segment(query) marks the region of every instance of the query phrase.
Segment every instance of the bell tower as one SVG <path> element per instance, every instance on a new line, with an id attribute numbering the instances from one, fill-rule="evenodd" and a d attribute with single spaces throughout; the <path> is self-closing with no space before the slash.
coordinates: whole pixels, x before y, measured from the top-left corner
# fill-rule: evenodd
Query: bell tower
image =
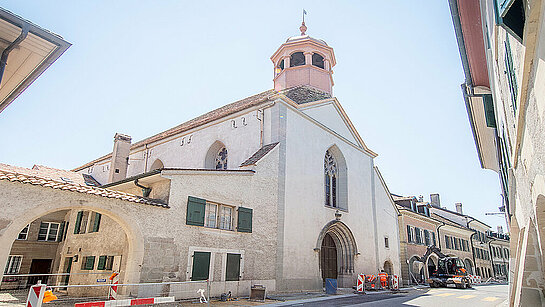
<path id="1" fill-rule="evenodd" d="M 274 67 L 274 89 L 277 91 L 297 86 L 304 85 L 312 87 L 328 93 L 332 95 L 332 88 L 334 84 L 332 76 L 333 72 L 332 67 L 336 65 L 336 62 L 333 49 L 324 40 L 313 38 L 306 34 L 307 28 L 303 20 L 300 30 L 302 35 L 288 38 L 271 57 Z"/>

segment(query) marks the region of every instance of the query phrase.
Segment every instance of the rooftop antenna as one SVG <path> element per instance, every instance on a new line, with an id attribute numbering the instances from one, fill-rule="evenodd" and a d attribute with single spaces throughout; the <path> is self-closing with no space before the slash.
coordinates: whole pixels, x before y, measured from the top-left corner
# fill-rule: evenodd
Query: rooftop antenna
<path id="1" fill-rule="evenodd" d="M 307 29 L 306 24 L 305 26 L 305 22 L 304 20 L 305 16 L 307 13 L 305 9 L 303 9 L 302 16 L 302 24 L 300 28 L 299 28 L 301 32 L 301 36 L 304 36 Z"/>

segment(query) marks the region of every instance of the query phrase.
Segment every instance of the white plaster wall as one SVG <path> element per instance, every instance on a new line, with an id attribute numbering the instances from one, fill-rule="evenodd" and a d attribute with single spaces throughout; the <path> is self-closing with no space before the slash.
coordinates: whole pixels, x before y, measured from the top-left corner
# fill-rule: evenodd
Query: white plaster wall
<path id="1" fill-rule="evenodd" d="M 316 246 L 319 233 L 328 222 L 335 219 L 335 209 L 324 207 L 324 176 L 323 163 L 326 150 L 332 145 L 336 145 L 343 154 L 347 164 L 348 172 L 348 212 L 343 211 L 341 219 L 353 232 L 360 255 L 355 257 L 355 272 L 375 272 L 377 268 L 375 253 L 375 245 L 372 208 L 372 179 L 373 175 L 372 158 L 341 140 L 288 108 L 286 117 L 282 120 L 287 120 L 286 143 L 286 175 L 285 193 L 283 278 L 298 280 L 321 280 L 321 274 L 319 270 L 319 253 L 313 250 Z M 397 231 L 397 226 L 392 224 L 393 231 Z"/>
<path id="2" fill-rule="evenodd" d="M 204 168 L 206 154 L 211 145 L 216 141 L 221 141 L 226 147 L 228 151 L 228 169 L 235 169 L 260 148 L 260 130 L 261 124 L 257 117 L 257 110 L 245 111 L 229 117 L 204 128 L 198 128 L 175 136 L 168 139 L 149 144 L 147 150 L 144 146 L 131 150 L 127 177 L 137 175 L 149 171 L 156 158 L 161 160 L 165 168 Z M 108 182 L 109 169 L 101 165 L 110 163 L 110 158 L 94 166 L 84 169 L 78 172 L 91 175 L 103 185 Z"/>
<path id="3" fill-rule="evenodd" d="M 377 210 L 377 218 L 379 262 L 380 269 L 382 268 L 386 260 L 391 261 L 393 268 L 393 273 L 401 277 L 400 248 L 399 228 L 397 212 L 394 207 L 396 205 L 391 201 L 389 193 L 382 184 L 378 175 L 375 171 L 375 195 Z M 386 235 L 389 239 L 389 248 L 385 248 L 384 239 Z"/>
<path id="4" fill-rule="evenodd" d="M 303 110 L 303 112 L 319 122 L 337 133 L 353 143 L 357 145 L 357 141 L 354 137 L 346 124 L 342 118 L 339 112 L 332 101 L 326 103 L 310 107 Z"/>

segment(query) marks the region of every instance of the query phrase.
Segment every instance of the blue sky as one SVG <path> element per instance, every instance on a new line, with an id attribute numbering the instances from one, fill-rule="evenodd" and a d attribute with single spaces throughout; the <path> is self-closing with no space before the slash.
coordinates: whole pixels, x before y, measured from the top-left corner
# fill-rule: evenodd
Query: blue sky
<path id="1" fill-rule="evenodd" d="M 269 57 L 290 36 L 298 35 L 302 8 L 306 9 L 307 34 L 324 40 L 335 49 L 337 64 L 334 68 L 334 92 L 368 146 L 379 155 L 376 161 L 391 191 L 403 195 L 424 195 L 427 200 L 430 193 L 440 193 L 442 205 L 454 210 L 454 202 L 462 202 L 466 212 L 494 227 L 506 224 L 501 216 L 485 216 L 485 212 L 496 212 L 501 203 L 500 188 L 497 174 L 480 167 L 460 89 L 464 78 L 447 1 L 113 1 L 25 1 L 9 0 L 2 3 L 3 7 L 65 38 L 74 45 L 9 107 L 0 114 L 0 162 L 27 167 L 37 164 L 70 169 L 111 151 L 114 133 L 119 132 L 131 135 L 135 141 L 160 132 L 215 108 L 262 91 L 272 88 L 273 67 Z"/>

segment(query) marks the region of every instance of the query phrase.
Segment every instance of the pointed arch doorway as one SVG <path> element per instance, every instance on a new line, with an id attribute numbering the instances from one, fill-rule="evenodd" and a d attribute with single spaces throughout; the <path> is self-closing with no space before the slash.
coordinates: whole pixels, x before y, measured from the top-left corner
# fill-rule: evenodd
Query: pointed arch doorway
<path id="1" fill-rule="evenodd" d="M 323 279 L 325 283 L 326 278 L 337 279 L 337 250 L 336 245 L 333 239 L 330 234 L 325 234 L 323 241 L 322 239 L 321 254 L 322 280 Z"/>
<path id="2" fill-rule="evenodd" d="M 334 220 L 325 225 L 320 233 L 316 245 L 316 250 L 320 251 L 320 265 L 321 277 L 325 283 L 325 278 L 332 278 L 337 279 L 339 287 L 351 287 L 353 282 L 355 256 L 358 252 L 354 236 L 348 226 L 339 220 Z"/>

